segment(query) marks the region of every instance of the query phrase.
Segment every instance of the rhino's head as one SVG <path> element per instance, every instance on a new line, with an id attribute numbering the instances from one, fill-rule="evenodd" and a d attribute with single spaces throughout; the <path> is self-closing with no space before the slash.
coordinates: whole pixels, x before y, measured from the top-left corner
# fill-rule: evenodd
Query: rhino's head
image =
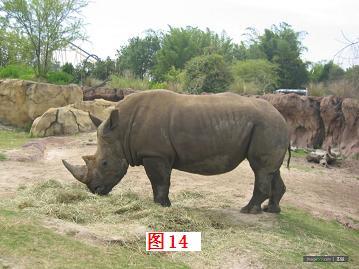
<path id="1" fill-rule="evenodd" d="M 64 160 L 63 161 L 64 166 L 71 172 L 73 176 L 81 182 L 86 184 L 90 191 L 97 194 L 104 195 L 108 194 L 116 184 L 120 182 L 120 181 L 126 173 L 129 165 L 123 153 L 119 138 L 119 114 L 118 110 L 113 110 L 110 116 L 106 121 L 102 123 L 98 119 L 91 117 L 95 125 L 98 126 L 97 135 L 97 141 L 98 145 L 95 155 L 87 156 L 82 157 L 86 165 L 72 165 Z"/>

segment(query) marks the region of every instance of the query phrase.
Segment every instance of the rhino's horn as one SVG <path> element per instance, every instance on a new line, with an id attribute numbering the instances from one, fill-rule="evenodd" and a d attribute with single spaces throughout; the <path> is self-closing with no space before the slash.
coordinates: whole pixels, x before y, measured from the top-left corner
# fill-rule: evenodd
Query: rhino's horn
<path id="1" fill-rule="evenodd" d="M 83 183 L 86 183 L 87 181 L 86 177 L 87 171 L 87 166 L 85 165 L 72 165 L 66 161 L 64 160 L 62 160 L 62 161 L 64 165 L 71 173 L 76 179 Z"/>

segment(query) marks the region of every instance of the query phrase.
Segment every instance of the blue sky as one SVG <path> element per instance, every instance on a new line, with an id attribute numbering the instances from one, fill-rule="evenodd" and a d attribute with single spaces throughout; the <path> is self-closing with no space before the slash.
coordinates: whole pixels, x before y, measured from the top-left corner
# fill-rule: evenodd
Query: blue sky
<path id="1" fill-rule="evenodd" d="M 122 45 L 131 37 L 143 34 L 144 30 L 151 28 L 156 30 L 160 29 L 164 30 L 168 29 L 168 25 L 175 26 L 196 26 L 202 29 L 207 27 L 219 33 L 225 30 L 234 41 L 240 42 L 247 27 L 254 27 L 261 32 L 266 28 L 284 21 L 290 24 L 297 31 L 304 31 L 308 33 L 302 42 L 309 50 L 303 55 L 303 59 L 312 61 L 329 60 L 344 46 L 345 39 L 342 34 L 353 41 L 359 39 L 359 0 L 305 0 L 297 1 L 273 0 L 269 1 L 261 0 L 250 0 L 246 1 L 236 0 L 171 0 L 154 0 L 148 1 L 132 0 L 128 1 L 116 0 L 93 0 L 82 13 L 87 23 L 86 29 L 91 43 L 81 44 L 81 46 L 101 57 L 115 57 L 116 51 Z M 345 67 L 354 63 L 335 58 L 337 62 Z"/>

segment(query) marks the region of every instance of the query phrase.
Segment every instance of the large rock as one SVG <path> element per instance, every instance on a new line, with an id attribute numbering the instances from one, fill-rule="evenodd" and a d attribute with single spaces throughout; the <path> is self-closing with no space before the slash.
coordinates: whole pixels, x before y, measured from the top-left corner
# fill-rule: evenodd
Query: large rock
<path id="1" fill-rule="evenodd" d="M 279 110 L 286 120 L 289 126 L 291 135 L 291 141 L 292 145 L 297 147 L 322 148 L 327 149 L 329 146 L 333 148 L 339 148 L 340 153 L 347 157 L 354 156 L 358 156 L 359 152 L 359 101 L 351 98 L 343 98 L 335 96 L 315 97 L 300 96 L 295 94 L 268 94 L 260 97 L 267 100 L 275 106 Z"/>
<path id="2" fill-rule="evenodd" d="M 268 94 L 261 97 L 267 100 L 279 110 L 286 120 L 289 126 L 292 144 L 298 147 L 319 147 L 322 145 L 324 137 L 324 125 L 321 117 L 320 116 L 320 104 L 317 98 L 314 97 L 300 96 L 296 94 Z"/>
<path id="3" fill-rule="evenodd" d="M 357 157 L 359 156 L 359 100 L 350 98 L 345 98 L 342 103 L 342 109 L 344 120 L 344 127 L 340 143 L 340 150 L 345 156 L 349 156 L 353 155 Z"/>
<path id="4" fill-rule="evenodd" d="M 85 101 L 77 102 L 74 104 L 70 105 L 71 107 L 91 113 L 91 115 L 93 115 L 102 120 L 105 120 L 108 116 L 110 114 L 111 110 L 115 108 L 116 102 L 107 101 L 103 99 L 95 99 L 97 100 L 89 101 Z"/>
<path id="5" fill-rule="evenodd" d="M 98 99 L 103 99 L 109 101 L 117 102 L 121 100 L 126 96 L 133 93 L 137 92 L 136 90 L 130 89 L 113 89 L 105 87 L 101 87 L 93 88 L 85 87 L 83 90 L 84 97 L 84 101 L 88 101 Z"/>
<path id="6" fill-rule="evenodd" d="M 39 116 L 52 107 L 60 107 L 77 102 L 82 101 L 83 97 L 82 89 L 76 85 L 70 85 L 64 86 L 20 80 L 0 80 L 0 122 L 23 128 L 28 126 Z"/>
<path id="7" fill-rule="evenodd" d="M 345 123 L 344 118 L 342 110 L 342 98 L 335 96 L 326 96 L 321 99 L 320 104 L 320 115 L 324 123 L 324 140 L 322 146 L 325 150 L 328 146 L 335 147 L 339 147 L 340 142 L 341 144 L 343 129 L 344 131 Z"/>
<path id="8" fill-rule="evenodd" d="M 54 108 L 48 109 L 43 115 L 35 119 L 31 128 L 30 133 L 35 136 L 42 136 L 71 135 L 81 132 L 87 132 L 92 131 L 96 129 L 89 116 L 89 113 L 69 106 L 64 107 Z"/>

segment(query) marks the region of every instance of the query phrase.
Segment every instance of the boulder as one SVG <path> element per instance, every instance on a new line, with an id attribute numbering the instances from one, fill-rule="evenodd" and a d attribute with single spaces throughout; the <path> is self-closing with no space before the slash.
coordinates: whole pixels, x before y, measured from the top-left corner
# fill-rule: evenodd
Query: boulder
<path id="1" fill-rule="evenodd" d="M 343 115 L 344 121 L 344 126 L 342 136 L 340 142 L 340 152 L 345 156 L 352 156 L 359 157 L 359 100 L 350 98 L 346 98 L 342 101 L 342 105 L 341 107 Z"/>
<path id="2" fill-rule="evenodd" d="M 330 147 L 335 148 L 339 148 L 340 154 L 346 157 L 358 156 L 359 152 L 359 100 L 351 98 L 343 98 L 335 96 L 315 97 L 301 96 L 294 94 L 268 94 L 266 95 L 257 97 L 265 99 L 275 106 L 284 117 L 289 126 L 291 137 L 291 142 L 293 146 L 303 148 L 326 148 Z"/>
<path id="3" fill-rule="evenodd" d="M 64 106 L 66 107 L 52 108 L 48 109 L 43 115 L 35 119 L 32 126 L 30 131 L 31 135 L 38 136 L 42 136 L 71 135 L 81 132 L 87 132 L 91 131 L 96 130 L 95 126 L 92 122 L 89 116 L 89 113 L 69 106 Z"/>
<path id="4" fill-rule="evenodd" d="M 108 116 L 110 114 L 111 110 L 115 108 L 116 102 L 107 101 L 103 99 L 95 99 L 97 100 L 87 101 L 81 101 L 71 105 L 70 106 L 77 109 L 88 112 L 98 118 L 102 120 L 105 120 Z"/>
<path id="5" fill-rule="evenodd" d="M 36 118 L 52 107 L 60 107 L 77 102 L 82 101 L 83 95 L 81 88 L 76 85 L 68 85 L 64 86 L 13 79 L 7 80 L 0 80 L 0 122 L 22 128 L 29 126 Z"/>
<path id="6" fill-rule="evenodd" d="M 338 147 L 341 142 L 343 129 L 345 124 L 344 118 L 342 110 L 342 98 L 335 96 L 326 96 L 321 99 L 320 104 L 320 115 L 324 123 L 324 140 L 322 146 L 324 148 L 328 148 L 329 146 L 334 147 Z"/>
<path id="7" fill-rule="evenodd" d="M 322 145 L 324 138 L 324 126 L 323 121 L 320 115 L 320 106 L 319 99 L 315 97 L 301 96 L 293 93 L 291 94 L 268 94 L 260 97 L 270 102 L 285 118 L 289 126 L 291 138 L 291 143 L 297 147 L 305 148 L 308 147 L 319 147 Z"/>
<path id="8" fill-rule="evenodd" d="M 113 89 L 105 87 L 98 87 L 94 88 L 86 87 L 83 90 L 84 99 L 82 100 L 87 101 L 98 99 L 103 99 L 109 101 L 117 102 L 121 100 L 126 96 L 133 93 L 137 92 L 137 90 L 129 89 Z"/>

